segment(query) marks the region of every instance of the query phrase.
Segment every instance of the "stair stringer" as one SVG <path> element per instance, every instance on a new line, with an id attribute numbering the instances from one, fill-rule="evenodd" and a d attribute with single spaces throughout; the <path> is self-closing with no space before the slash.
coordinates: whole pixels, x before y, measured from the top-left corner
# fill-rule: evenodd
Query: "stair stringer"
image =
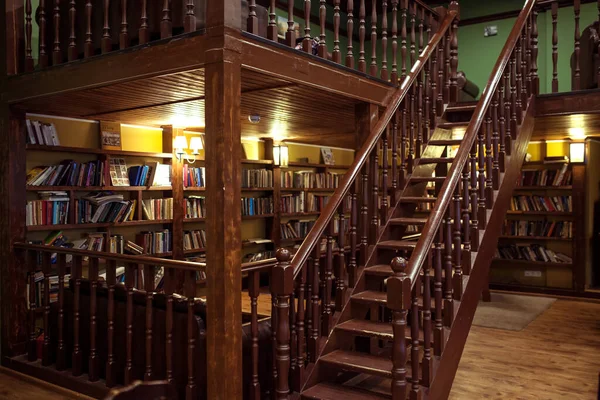
<path id="1" fill-rule="evenodd" d="M 365 290 L 365 269 L 377 263 L 377 245 L 370 245 L 368 249 L 367 261 L 364 266 L 361 266 L 357 272 L 356 283 L 354 287 L 348 287 L 344 301 L 344 305 L 341 312 L 336 312 L 333 319 L 333 327 L 330 332 L 329 336 L 320 338 L 319 354 L 316 361 L 308 373 L 300 392 L 301 393 L 320 382 L 320 357 L 337 349 L 338 345 L 335 328 L 339 324 L 352 319 L 352 307 L 350 306 L 352 294 Z M 407 183 L 403 188 L 399 188 L 396 193 L 397 203 L 388 211 L 388 219 L 386 224 L 379 227 L 376 243 L 378 243 L 386 237 L 391 218 L 399 211 L 399 207 L 402 207 L 401 198 L 408 196 L 417 196 L 425 194 L 425 183 L 412 186 Z M 434 164 L 419 167 L 418 162 L 419 158 L 414 159 L 415 167 L 413 174 L 406 176 L 406 183 L 413 177 L 430 176 L 435 170 Z M 452 131 L 441 128 L 436 128 L 429 139 L 434 140 L 451 139 Z M 438 157 L 442 154 L 443 150 L 440 146 L 425 146 L 422 152 L 421 156 L 425 155 L 428 157 Z"/>
<path id="2" fill-rule="evenodd" d="M 501 231 L 501 226 L 508 210 L 514 189 L 524 161 L 528 145 L 534 128 L 535 102 L 535 97 L 532 97 L 522 123 L 518 129 L 517 139 L 513 143 L 513 148 L 510 156 L 506 156 L 505 171 L 500 177 L 499 190 L 494 191 L 494 201 L 492 209 L 488 211 L 487 229 L 480 233 L 481 240 L 466 287 L 463 294 L 460 304 L 434 378 L 429 389 L 428 400 L 443 400 L 448 399 L 472 323 L 475 312 L 483 290 L 487 284 L 491 261 L 493 257 Z"/>

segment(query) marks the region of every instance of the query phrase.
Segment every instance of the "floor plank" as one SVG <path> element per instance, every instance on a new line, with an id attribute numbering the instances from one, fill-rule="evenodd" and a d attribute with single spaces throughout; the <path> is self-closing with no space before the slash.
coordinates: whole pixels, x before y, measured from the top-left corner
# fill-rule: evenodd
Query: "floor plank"
<path id="1" fill-rule="evenodd" d="M 2 367 L 0 367 L 0 400 L 53 400 L 76 399 L 82 399 L 91 400 L 91 398 L 36 379 Z"/>

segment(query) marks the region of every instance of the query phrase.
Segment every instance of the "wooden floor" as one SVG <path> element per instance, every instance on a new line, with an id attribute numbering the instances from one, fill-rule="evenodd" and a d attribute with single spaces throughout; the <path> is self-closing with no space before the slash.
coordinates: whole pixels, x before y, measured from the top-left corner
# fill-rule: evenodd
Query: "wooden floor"
<path id="1" fill-rule="evenodd" d="M 508 331 L 478 327 L 472 327 L 450 397 L 451 400 L 505 399 L 582 400 L 595 400 L 600 369 L 600 304 L 559 300 L 547 311 L 521 332 Z M 7 374 L 6 370 L 0 369 L 0 400 L 19 400 L 24 399 L 49 400 L 71 398 L 64 392 L 57 392 L 43 387 L 38 384 Z M 269 297 L 265 294 L 258 298 L 266 302 Z M 265 311 L 270 310 L 269 302 L 263 305 Z"/>
<path id="2" fill-rule="evenodd" d="M 76 399 L 90 399 L 90 398 L 64 389 L 15 372 L 2 367 L 0 367 L 0 400 L 53 400 Z"/>

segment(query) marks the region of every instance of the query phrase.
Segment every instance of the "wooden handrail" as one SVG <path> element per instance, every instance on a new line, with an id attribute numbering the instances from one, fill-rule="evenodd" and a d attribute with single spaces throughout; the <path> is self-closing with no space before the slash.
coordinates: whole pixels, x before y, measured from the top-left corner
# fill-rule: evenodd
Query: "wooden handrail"
<path id="1" fill-rule="evenodd" d="M 426 260 L 445 213 L 452 199 L 454 191 L 461 178 L 461 172 L 465 166 L 471 149 L 474 144 L 488 109 L 492 102 L 494 94 L 503 77 L 505 69 L 509 62 L 510 58 L 528 18 L 536 4 L 536 0 L 527 0 L 508 38 L 479 101 L 448 173 L 448 178 L 444 182 L 432 210 L 410 259 L 408 267 L 408 274 L 414 287 L 423 264 Z"/>
<path id="2" fill-rule="evenodd" d="M 421 71 L 443 38 L 458 14 L 457 10 L 449 10 L 438 30 L 433 36 L 399 87 L 389 101 L 383 114 L 362 147 L 358 152 L 353 163 L 344 176 L 339 186 L 335 191 L 309 233 L 295 254 L 291 262 L 294 272 L 294 277 L 297 277 L 313 249 L 317 245 L 327 226 L 336 213 L 343 200 L 348 194 L 352 186 L 383 133 Z"/>

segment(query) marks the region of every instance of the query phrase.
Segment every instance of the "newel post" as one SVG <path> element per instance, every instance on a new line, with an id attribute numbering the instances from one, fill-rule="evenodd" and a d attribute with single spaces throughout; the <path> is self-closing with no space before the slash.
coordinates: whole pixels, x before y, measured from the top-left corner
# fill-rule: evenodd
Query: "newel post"
<path id="1" fill-rule="evenodd" d="M 406 400 L 407 386 L 406 374 L 407 354 L 406 340 L 407 326 L 407 318 L 408 310 L 411 306 L 411 297 L 412 287 L 410 278 L 406 275 L 407 261 L 403 258 L 397 257 L 392 260 L 391 265 L 394 275 L 387 280 L 387 305 L 392 311 L 393 344 L 392 351 L 392 363 L 393 363 L 391 388 L 393 400 Z"/>
<path id="2" fill-rule="evenodd" d="M 290 297 L 294 288 L 294 283 L 293 268 L 290 263 L 291 257 L 289 250 L 280 247 L 276 254 L 277 263 L 272 272 L 272 278 L 271 287 L 272 295 L 275 300 L 274 305 L 274 311 L 276 314 L 276 325 L 270 328 L 275 331 L 276 338 L 275 355 L 277 378 L 274 383 L 275 399 L 288 399 L 289 391 L 290 349 L 290 327 L 289 323 L 290 301 Z"/>

